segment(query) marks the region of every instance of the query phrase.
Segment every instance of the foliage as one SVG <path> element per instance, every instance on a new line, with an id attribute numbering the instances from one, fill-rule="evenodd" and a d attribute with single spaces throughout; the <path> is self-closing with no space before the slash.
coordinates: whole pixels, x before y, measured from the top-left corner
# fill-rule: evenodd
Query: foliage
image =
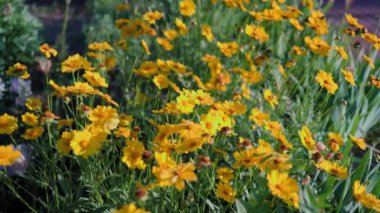
<path id="1" fill-rule="evenodd" d="M 1 14 L 0 25 L 0 64 L 0 69 L 4 69 L 16 62 L 20 62 L 29 64 L 33 62 L 32 57 L 39 45 L 38 34 L 38 30 L 40 29 L 41 25 L 37 19 L 32 16 L 28 10 L 27 6 L 25 6 L 22 0 L 1 0 L 0 3 Z"/>

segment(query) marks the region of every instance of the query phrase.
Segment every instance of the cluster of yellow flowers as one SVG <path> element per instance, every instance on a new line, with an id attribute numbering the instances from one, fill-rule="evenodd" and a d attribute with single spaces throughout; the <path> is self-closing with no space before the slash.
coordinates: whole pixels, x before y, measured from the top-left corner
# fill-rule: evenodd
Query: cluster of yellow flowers
<path id="1" fill-rule="evenodd" d="M 324 134 L 317 139 L 312 132 L 319 131 L 308 124 L 300 124 L 295 135 L 288 133 L 290 128 L 281 118 L 280 106 L 287 104 L 282 88 L 265 83 L 270 77 L 264 67 L 275 64 L 282 79 L 295 78 L 290 71 L 303 56 L 311 54 L 313 58 L 330 56 L 333 49 L 340 61 L 350 61 L 344 47 L 330 44 L 322 37 L 330 32 L 328 24 L 322 11 L 315 10 L 312 0 L 303 1 L 308 15 L 295 6 L 287 5 L 285 0 L 261 0 L 267 7 L 260 11 L 249 10 L 254 3 L 248 0 L 223 0 L 221 4 L 248 15 L 255 22 L 243 25 L 238 39 L 223 41 L 218 39 L 218 32 L 213 32 L 213 25 L 192 23 L 199 6 L 192 0 L 181 0 L 177 6 L 181 16 L 171 20 L 175 23 L 167 23 L 170 28 L 163 30 L 159 27 L 159 22 L 164 20 L 165 14 L 159 11 L 148 11 L 139 18 L 117 19 L 115 25 L 120 31 L 121 38 L 114 46 L 107 42 L 89 43 L 87 57 L 79 54 L 71 55 L 61 63 L 60 70 L 64 77 L 72 77 L 72 82 L 65 86 L 58 84 L 58 80 L 49 79 L 48 83 L 53 90 L 52 94 L 64 107 L 56 114 L 63 114 L 65 118 L 54 115 L 50 102 L 46 111 L 42 101 L 34 97 L 27 100 L 26 105 L 28 111 L 21 115 L 22 128 L 26 128 L 22 138 L 26 140 L 37 140 L 43 137 L 46 125 L 51 140 L 50 125 L 56 125 L 58 138 L 54 144 L 62 156 L 72 154 L 86 159 L 99 154 L 106 145 L 116 145 L 115 141 L 123 140 L 121 161 L 128 169 L 146 171 L 154 176 L 155 180 L 145 180 L 144 191 L 173 186 L 180 191 L 186 189 L 186 182 L 197 182 L 200 178 L 197 172 L 203 166 L 214 164 L 215 196 L 231 204 L 241 192 L 234 187 L 239 180 L 238 171 L 256 171 L 266 178 L 269 192 L 296 209 L 300 208 L 299 179 L 292 173 L 297 151 L 306 153 L 301 160 L 310 163 L 315 170 L 323 171 L 342 180 L 349 176 L 349 165 L 342 160 L 347 137 L 362 150 L 368 148 L 363 138 L 331 131 L 323 141 Z M 116 52 L 126 50 L 132 38 L 147 58 L 131 69 L 137 81 L 150 83 L 168 101 L 158 100 L 162 106 L 153 109 L 148 119 L 151 128 L 140 129 L 132 114 L 123 113 L 124 105 L 114 100 L 106 90 L 111 90 L 112 85 L 107 71 L 117 67 Z M 302 40 L 306 48 L 293 44 L 285 61 L 268 61 L 268 56 L 275 50 L 265 49 L 263 45 L 276 39 L 266 27 L 265 22 L 285 22 L 294 27 L 297 33 L 309 30 Z M 203 54 L 199 63 L 207 69 L 200 71 L 174 57 L 165 60 L 166 54 L 176 51 L 176 44 L 191 34 L 195 29 L 216 52 Z M 315 81 L 305 83 L 318 85 L 323 88 L 320 92 L 331 97 L 341 89 L 336 76 L 327 66 L 325 71 L 321 69 L 315 74 L 311 74 Z M 375 48 L 380 50 L 380 39 L 374 34 L 366 32 L 364 26 L 348 13 L 345 18 L 349 25 L 345 33 L 353 37 L 360 36 Z M 374 196 L 365 192 L 365 187 L 355 181 L 354 188 L 354 198 L 366 207 L 379 211 L 379 201 Z M 0 118 L 0 134 L 12 135 L 19 129 L 18 118 L 4 113 Z M 11 166 L 21 154 L 10 146 L 0 146 L 0 166 Z M 25 65 L 17 63 L 6 71 L 7 75 L 25 79 L 30 76 Z M 352 87 L 356 86 L 354 73 L 348 68 L 340 69 L 341 76 Z M 44 43 L 40 48 L 41 53 L 48 59 L 59 53 Z M 113 212 L 147 212 L 131 203 Z M 257 133 L 257 137 L 238 135 L 243 124 L 252 128 L 246 131 Z M 380 89 L 380 80 L 373 74 L 370 83 Z M 373 70 L 375 66 L 371 58 L 365 55 L 364 59 Z M 155 51 L 163 51 L 162 57 L 153 59 Z M 253 44 L 257 50 L 253 56 L 248 46 Z M 118 11 L 128 10 L 129 6 L 117 6 Z M 151 137 L 140 137 L 145 130 Z M 221 159 L 229 163 L 218 166 Z M 211 0 L 212 6 L 220 3 L 216 0 Z M 252 106 L 253 98 L 260 104 Z M 232 142 L 239 137 L 239 143 Z M 239 55 L 241 60 L 235 62 Z"/>

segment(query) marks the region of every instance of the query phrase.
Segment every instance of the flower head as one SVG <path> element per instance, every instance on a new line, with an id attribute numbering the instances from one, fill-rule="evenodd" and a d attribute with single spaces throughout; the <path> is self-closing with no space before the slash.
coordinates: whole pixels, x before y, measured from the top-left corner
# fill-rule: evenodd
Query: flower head
<path id="1" fill-rule="evenodd" d="M 85 71 L 85 74 L 83 74 L 83 78 L 84 78 L 92 85 L 90 86 L 97 87 L 101 87 L 108 88 L 108 84 L 104 78 L 97 72 Z"/>
<path id="2" fill-rule="evenodd" d="M 322 70 L 320 70 L 316 76 L 315 80 L 319 83 L 321 87 L 326 88 L 329 94 L 335 94 L 336 91 L 339 87 L 334 81 L 332 74 Z"/>
<path id="3" fill-rule="evenodd" d="M 148 11 L 150 12 L 146 12 L 143 16 L 143 20 L 149 23 L 150 24 L 155 24 L 156 22 L 157 21 L 163 18 L 164 16 L 164 14 L 162 12 L 158 11 Z"/>
<path id="4" fill-rule="evenodd" d="M 74 54 L 76 55 L 69 56 L 63 63 L 62 61 L 61 70 L 64 73 L 72 73 L 78 70 L 83 69 L 87 71 L 92 71 L 93 69 L 90 63 L 87 59 L 83 57 L 78 54 Z"/>
<path id="5" fill-rule="evenodd" d="M 350 138 L 360 149 L 364 150 L 368 147 L 367 146 L 364 139 L 362 138 L 356 137 L 350 134 L 349 136 Z"/>
<path id="6" fill-rule="evenodd" d="M 266 33 L 264 28 L 260 26 L 250 25 L 246 25 L 245 28 L 245 32 L 248 36 L 257 40 L 261 42 L 264 42 L 268 40 L 269 39 L 269 35 Z"/>
<path id="7" fill-rule="evenodd" d="M 0 166 L 9 166 L 13 164 L 20 156 L 21 158 L 22 153 L 20 151 L 13 149 L 15 148 L 11 145 L 7 145 L 9 146 L 0 146 Z"/>
<path id="8" fill-rule="evenodd" d="M 309 151 L 311 151 L 315 150 L 315 142 L 314 137 L 311 132 L 309 128 L 307 126 L 303 126 L 300 132 L 299 131 L 299 136 L 302 143 Z"/>
<path id="9" fill-rule="evenodd" d="M 19 63 L 17 63 L 12 66 L 8 68 L 8 70 L 4 73 L 7 75 L 11 76 L 20 77 L 22 79 L 27 79 L 31 76 L 30 75 L 27 69 L 28 69 L 26 65 Z"/>
<path id="10" fill-rule="evenodd" d="M 66 131 L 64 132 L 63 132 L 60 138 L 57 143 L 57 149 L 60 154 L 63 155 L 69 154 L 70 150 L 70 146 L 71 142 L 72 141 L 74 136 L 74 132 L 72 131 Z"/>
<path id="11" fill-rule="evenodd" d="M 296 208 L 299 208 L 299 203 L 298 186 L 296 180 L 292 178 L 286 173 L 280 173 L 280 172 L 276 170 L 272 170 L 267 176 L 268 184 L 268 186 L 272 194 L 278 197 L 286 202 L 292 205 Z"/>
<path id="12" fill-rule="evenodd" d="M 223 42 L 217 42 L 217 45 L 220 51 L 227 57 L 231 57 L 236 53 L 237 53 L 239 46 L 236 42 L 227 42 L 221 43 Z"/>
<path id="13" fill-rule="evenodd" d="M 278 101 L 277 96 L 274 95 L 269 89 L 265 89 L 263 95 L 265 100 L 271 105 L 272 109 L 274 109 L 277 104 L 278 106 Z"/>
<path id="14" fill-rule="evenodd" d="M 94 43 L 90 43 L 88 47 L 89 47 L 90 50 L 99 51 L 113 51 L 113 47 L 107 42 L 92 42 Z"/>
<path id="15" fill-rule="evenodd" d="M 26 140 L 35 140 L 40 137 L 41 137 L 44 131 L 44 128 L 40 126 L 36 127 L 34 127 L 26 129 L 24 134 L 21 136 Z"/>
<path id="16" fill-rule="evenodd" d="M 235 201 L 235 197 L 236 193 L 234 189 L 231 187 L 229 183 L 223 182 L 219 182 L 216 186 L 216 193 L 217 197 L 218 197 L 224 200 L 229 203 L 233 203 Z"/>
<path id="17" fill-rule="evenodd" d="M 109 132 L 117 128 L 119 121 L 118 115 L 116 109 L 115 109 L 110 106 L 97 106 L 96 108 L 91 110 L 89 115 L 89 119 L 95 127 L 100 128 L 104 131 Z"/>
<path id="18" fill-rule="evenodd" d="M 0 116 L 0 134 L 7 134 L 9 135 L 13 133 L 18 128 L 17 119 L 15 117 L 8 114 L 4 114 Z"/>
<path id="19" fill-rule="evenodd" d="M 211 42 L 214 38 L 214 36 L 212 32 L 212 30 L 210 26 L 206 24 L 204 24 L 203 26 L 202 24 L 202 29 L 201 33 L 207 40 L 207 41 Z"/>
<path id="20" fill-rule="evenodd" d="M 355 79 L 352 72 L 345 69 L 341 69 L 341 73 L 343 74 L 346 81 L 353 86 L 356 86 Z"/>
<path id="21" fill-rule="evenodd" d="M 143 155 L 145 151 L 144 145 L 140 142 L 136 140 L 128 140 L 127 143 L 126 147 L 124 147 L 123 152 L 122 162 L 126 164 L 129 168 L 134 169 L 143 169 L 147 166 L 146 165 L 143 159 Z"/>
<path id="22" fill-rule="evenodd" d="M 58 53 L 56 49 L 55 51 L 55 49 L 50 47 L 47 43 L 45 43 L 41 45 L 39 49 L 41 53 L 43 53 L 44 54 L 46 58 L 51 58 L 53 55 L 53 57 L 57 56 Z"/>
<path id="23" fill-rule="evenodd" d="M 195 14 L 196 10 L 196 6 L 194 2 L 192 1 L 194 0 L 183 0 L 179 3 L 179 7 L 181 15 L 186 16 L 193 16 Z"/>
<path id="24" fill-rule="evenodd" d="M 375 210 L 376 212 L 380 212 L 380 199 L 376 198 L 377 197 L 373 194 L 369 193 L 366 192 L 366 188 L 364 185 L 360 184 L 360 180 L 356 180 L 352 188 L 353 190 L 353 195 L 356 201 L 357 201 L 363 205 L 366 208 Z"/>
<path id="25" fill-rule="evenodd" d="M 123 205 L 122 207 L 118 209 L 113 211 L 112 213 L 151 213 L 148 211 L 144 211 L 146 210 L 137 207 L 134 203 L 130 203 L 130 204 Z"/>
<path id="26" fill-rule="evenodd" d="M 74 135 L 70 143 L 70 146 L 76 156 L 77 155 L 86 158 L 99 152 L 102 142 L 106 139 L 107 135 L 107 134 L 101 131 L 98 131 L 95 129 L 86 128 L 86 129 L 79 131 L 74 131 Z"/>
<path id="27" fill-rule="evenodd" d="M 316 165 L 318 168 L 323 170 L 327 172 L 328 173 L 332 174 L 332 175 L 344 180 L 345 179 L 347 178 L 348 170 L 348 168 L 346 167 L 341 166 L 334 162 L 326 160 L 323 160 L 316 164 Z"/>
<path id="28" fill-rule="evenodd" d="M 306 38 L 305 36 L 305 42 L 309 48 L 310 48 L 313 53 L 318 54 L 323 56 L 327 56 L 331 48 L 329 44 L 325 41 L 318 37 L 311 38 L 307 36 Z"/>
<path id="29" fill-rule="evenodd" d="M 26 112 L 28 113 L 26 113 L 21 116 L 22 120 L 22 122 L 26 124 L 27 125 L 32 126 L 36 126 L 38 123 L 38 116 L 32 113 Z"/>

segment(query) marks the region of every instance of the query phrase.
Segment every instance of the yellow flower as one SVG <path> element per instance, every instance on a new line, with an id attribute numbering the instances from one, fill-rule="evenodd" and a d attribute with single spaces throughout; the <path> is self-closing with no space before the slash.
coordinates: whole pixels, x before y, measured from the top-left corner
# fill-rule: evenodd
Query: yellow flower
<path id="1" fill-rule="evenodd" d="M 310 16 L 307 19 L 307 25 L 312 28 L 316 31 L 318 35 L 323 35 L 328 33 L 328 24 L 324 14 L 320 11 L 315 10 L 313 11 L 312 11 Z"/>
<path id="2" fill-rule="evenodd" d="M 113 47 L 107 42 L 92 42 L 94 43 L 90 43 L 88 47 L 89 47 L 90 50 L 99 51 L 104 51 L 108 50 L 109 51 L 113 51 Z"/>
<path id="3" fill-rule="evenodd" d="M 250 120 L 254 121 L 258 126 L 263 126 L 268 120 L 269 122 L 269 114 L 261 111 L 261 110 L 257 108 L 253 108 L 251 111 Z"/>
<path id="4" fill-rule="evenodd" d="M 32 111 L 36 111 L 41 109 L 42 105 L 42 103 L 40 99 L 36 98 L 28 98 L 25 105 L 26 105 L 27 108 Z"/>
<path id="5" fill-rule="evenodd" d="M 341 166 L 334 162 L 326 160 L 323 160 L 316 164 L 317 168 L 321 169 L 343 180 L 347 178 L 348 170 L 348 168 L 346 167 Z"/>
<path id="6" fill-rule="evenodd" d="M 115 109 L 110 106 L 97 106 L 96 108 L 91 110 L 88 117 L 89 119 L 92 123 L 94 127 L 99 128 L 106 132 L 109 132 L 117 128 L 119 121 L 118 115 L 116 109 Z"/>
<path id="7" fill-rule="evenodd" d="M 15 148 L 11 145 L 7 145 L 9 146 L 0 146 L 0 166 L 9 166 L 13 164 L 20 156 L 21 158 L 22 153 L 20 151 L 13 149 Z"/>
<path id="8" fill-rule="evenodd" d="M 307 36 L 306 38 L 305 36 L 305 42 L 309 48 L 310 48 L 313 53 L 318 54 L 323 56 L 327 56 L 331 48 L 329 44 L 323 40 L 318 37 L 311 38 Z"/>
<path id="9" fill-rule="evenodd" d="M 157 21 L 163 18 L 164 14 L 162 12 L 156 11 L 148 11 L 150 12 L 146 12 L 143 16 L 143 20 L 149 23 L 150 24 L 155 24 L 156 22 Z"/>
<path id="10" fill-rule="evenodd" d="M 376 49 L 376 44 L 379 45 L 378 42 L 379 44 L 380 39 L 377 35 L 372 33 L 367 32 L 362 34 L 361 33 L 361 37 L 366 41 L 369 43 L 373 44 L 373 46 L 374 44 Z"/>
<path id="11" fill-rule="evenodd" d="M 177 165 L 173 165 L 165 163 L 163 163 L 161 167 L 160 169 L 159 167 L 159 172 L 155 174 L 159 181 L 164 183 L 168 183 L 170 185 L 174 185 L 177 189 L 181 191 L 185 188 L 185 181 L 187 181 L 192 182 L 197 181 L 197 177 L 195 173 L 194 174 L 195 168 L 195 166 L 191 163 L 181 164 Z"/>
<path id="12" fill-rule="evenodd" d="M 305 52 L 301 47 L 297 46 L 293 46 L 292 51 L 293 54 L 298 55 L 304 55 Z"/>
<path id="13" fill-rule="evenodd" d="M 261 161 L 262 161 L 273 153 L 273 150 L 270 144 L 269 144 L 263 140 L 259 140 L 259 144 L 257 148 L 252 147 L 246 150 L 238 152 L 233 153 L 235 160 L 234 168 L 238 168 L 242 166 L 246 168 L 250 168 L 256 166 L 258 166 Z"/>
<path id="14" fill-rule="evenodd" d="M 125 138 L 129 138 L 129 137 L 131 134 L 131 129 L 129 128 L 123 127 L 119 127 L 114 133 L 117 138 L 123 137 Z"/>
<path id="15" fill-rule="evenodd" d="M 160 37 L 157 37 L 156 40 L 156 42 L 164 48 L 164 50 L 169 51 L 173 50 L 174 46 L 172 45 L 168 39 Z"/>
<path id="16" fill-rule="evenodd" d="M 17 120 L 18 119 L 13 116 L 6 114 L 4 114 L 0 116 L 0 134 L 7 134 L 9 135 L 13 133 L 18 127 Z"/>
<path id="17" fill-rule="evenodd" d="M 281 171 L 286 170 L 290 170 L 293 166 L 290 161 L 290 159 L 289 155 L 285 154 L 281 154 L 274 152 L 270 157 L 266 159 L 259 163 L 259 167 L 262 171 L 269 170 L 276 170 Z"/>
<path id="18" fill-rule="evenodd" d="M 86 82 L 75 82 L 74 85 L 69 86 L 63 90 L 64 92 L 76 94 L 81 95 L 92 95 L 96 92 L 94 88 Z"/>
<path id="19" fill-rule="evenodd" d="M 172 60 L 167 60 L 166 63 L 167 65 L 170 69 L 171 70 L 176 73 L 178 73 L 182 75 L 187 75 L 188 73 L 186 72 L 187 68 L 188 67 L 183 64 L 178 62 L 176 62 Z"/>
<path id="20" fill-rule="evenodd" d="M 217 131 L 221 129 L 222 128 L 221 125 L 224 113 L 222 111 L 216 110 L 210 110 L 207 114 L 201 115 L 200 122 L 203 128 L 203 130 L 212 136 L 216 135 Z"/>
<path id="21" fill-rule="evenodd" d="M 236 42 L 227 42 L 223 43 L 221 42 L 217 42 L 217 45 L 220 51 L 227 57 L 231 57 L 236 53 L 237 53 L 239 46 Z"/>
<path id="22" fill-rule="evenodd" d="M 142 157 L 145 151 L 144 145 L 140 142 L 136 140 L 130 140 L 126 142 L 126 147 L 124 147 L 123 152 L 122 162 L 126 164 L 129 167 L 127 168 L 136 169 L 143 169 L 147 166 L 146 165 Z"/>
<path id="23" fill-rule="evenodd" d="M 196 11 L 196 6 L 194 2 L 192 1 L 194 0 L 182 0 L 179 4 L 180 14 L 184 16 L 188 16 L 189 17 L 194 15 Z"/>
<path id="24" fill-rule="evenodd" d="M 188 27 L 186 25 L 181 19 L 177 18 L 176 17 L 175 24 L 181 34 L 184 35 L 188 33 Z"/>
<path id="25" fill-rule="evenodd" d="M 348 60 L 348 56 L 344 49 L 344 47 L 341 47 L 335 46 L 335 49 L 340 55 L 344 60 Z"/>
<path id="26" fill-rule="evenodd" d="M 303 126 L 300 132 L 299 131 L 299 136 L 302 143 L 309 151 L 314 151 L 315 149 L 315 142 L 314 137 L 311 132 L 310 130 L 307 126 Z"/>
<path id="27" fill-rule="evenodd" d="M 71 141 L 72 141 L 74 136 L 74 132 L 70 131 L 66 131 L 64 132 L 63 132 L 60 138 L 57 143 L 57 148 L 58 152 L 62 155 L 66 155 L 70 153 L 70 149 Z"/>
<path id="28" fill-rule="evenodd" d="M 144 50 L 147 55 L 151 55 L 151 53 L 148 46 L 147 42 L 143 39 L 141 40 L 141 44 Z"/>
<path id="29" fill-rule="evenodd" d="M 182 120 L 182 122 L 174 126 L 175 130 L 175 131 L 181 138 L 185 140 L 188 139 L 196 139 L 202 136 L 204 132 L 202 127 L 200 124 L 187 120 Z"/>
<path id="30" fill-rule="evenodd" d="M 39 48 L 40 52 L 42 52 L 45 56 L 46 58 L 50 58 L 52 55 L 53 57 L 57 56 L 57 52 L 58 54 L 57 50 L 54 50 L 56 49 L 50 47 L 47 43 L 42 44 Z"/>
<path id="31" fill-rule="evenodd" d="M 76 55 L 69 56 L 66 60 L 62 62 L 61 67 L 61 71 L 64 73 L 72 73 L 78 70 L 83 69 L 87 71 L 91 71 L 94 70 L 91 65 L 89 61 L 85 58 L 79 55 L 80 54 L 74 54 Z"/>
<path id="32" fill-rule="evenodd" d="M 352 72 L 349 71 L 344 69 L 341 69 L 341 72 L 344 76 L 345 80 L 353 86 L 356 86 L 355 80 L 353 75 Z"/>
<path id="33" fill-rule="evenodd" d="M 344 144 L 344 140 L 340 134 L 338 133 L 329 132 L 328 135 L 329 139 L 328 143 L 330 146 L 332 151 L 335 152 L 339 151 L 341 145 L 342 146 Z"/>
<path id="34" fill-rule="evenodd" d="M 178 153 L 186 153 L 193 152 L 197 150 L 202 148 L 203 144 L 206 142 L 206 138 L 200 137 L 191 137 L 193 138 L 189 138 L 181 140 L 176 146 L 175 151 Z"/>
<path id="35" fill-rule="evenodd" d="M 234 189 L 231 187 L 229 183 L 221 182 L 219 182 L 216 186 L 216 196 L 224 200 L 229 203 L 233 203 L 235 201 L 235 197 L 236 193 Z"/>
<path id="36" fill-rule="evenodd" d="M 276 108 L 274 107 L 278 105 L 278 101 L 277 96 L 274 95 L 269 89 L 265 89 L 263 93 L 264 99 L 271 105 L 272 109 Z"/>
<path id="37" fill-rule="evenodd" d="M 234 178 L 234 171 L 228 167 L 221 167 L 217 169 L 217 173 L 216 178 L 218 179 L 222 182 L 227 183 Z"/>
<path id="38" fill-rule="evenodd" d="M 221 103 L 219 102 L 214 104 L 214 108 L 215 107 L 223 111 L 225 114 L 229 116 L 242 115 L 246 112 L 246 105 L 243 104 L 238 101 L 225 101 Z"/>
<path id="39" fill-rule="evenodd" d="M 59 86 L 57 83 L 52 80 L 49 80 L 48 84 L 54 89 L 54 93 L 53 91 L 52 94 L 55 95 L 62 97 L 65 96 L 67 92 L 67 88 L 63 86 Z"/>
<path id="40" fill-rule="evenodd" d="M 369 193 L 366 192 L 366 188 L 364 185 L 360 184 L 360 181 L 359 180 L 355 180 L 353 187 L 353 194 L 354 198 L 366 208 L 375 210 L 376 212 L 380 212 L 380 199 L 376 198 L 377 197 L 373 194 Z"/>
<path id="41" fill-rule="evenodd" d="M 213 104 L 214 102 L 213 98 L 209 93 L 205 92 L 202 90 L 195 90 L 197 91 L 192 91 L 192 94 L 195 96 L 193 97 L 199 101 L 199 105 L 204 105 L 209 106 Z"/>
<path id="42" fill-rule="evenodd" d="M 304 29 L 304 27 L 300 24 L 298 20 L 294 18 L 291 18 L 290 20 L 289 18 L 289 22 L 299 31 L 305 30 Z"/>
<path id="43" fill-rule="evenodd" d="M 155 62 L 151 61 L 144 61 L 139 67 L 138 69 L 132 71 L 137 75 L 139 75 L 145 77 L 149 77 L 155 75 L 159 73 L 159 68 L 157 64 Z"/>
<path id="44" fill-rule="evenodd" d="M 109 71 L 115 68 L 117 64 L 117 61 L 115 56 L 111 55 L 107 56 L 105 59 L 104 66 L 107 71 Z"/>
<path id="45" fill-rule="evenodd" d="M 349 136 L 350 138 L 360 149 L 364 150 L 368 147 L 367 146 L 364 139 L 363 138 L 359 138 L 354 136 L 350 134 Z"/>
<path id="46" fill-rule="evenodd" d="M 375 69 L 375 67 L 374 63 L 372 59 L 366 55 L 363 55 L 364 59 L 369 65 L 371 68 L 371 69 Z"/>
<path id="47" fill-rule="evenodd" d="M 12 66 L 8 68 L 8 70 L 4 73 L 7 75 L 19 77 L 23 79 L 27 79 L 31 76 L 30 75 L 27 70 L 28 69 L 26 65 L 19 63 L 17 63 Z"/>
<path id="48" fill-rule="evenodd" d="M 178 34 L 176 30 L 172 29 L 168 29 L 168 30 L 163 31 L 164 36 L 169 40 L 171 41 L 172 40 L 176 39 L 178 36 Z"/>
<path id="49" fill-rule="evenodd" d="M 130 203 L 130 204 L 123 205 L 122 207 L 118 209 L 113 211 L 112 213 L 151 213 L 148 211 L 144 211 L 146 210 L 137 207 L 134 203 Z"/>
<path id="50" fill-rule="evenodd" d="M 206 24 L 202 25 L 201 35 L 202 34 L 207 40 L 207 41 L 211 42 L 214 38 L 214 36 L 212 32 L 212 30 L 210 26 Z"/>
<path id="51" fill-rule="evenodd" d="M 108 84 L 104 78 L 99 74 L 101 73 L 89 71 L 85 71 L 85 73 L 82 77 L 88 81 L 91 85 L 91 86 L 96 87 L 101 87 L 108 88 Z"/>
<path id="52" fill-rule="evenodd" d="M 32 126 L 36 126 L 38 123 L 38 116 L 37 116 L 34 114 L 28 112 L 24 114 L 23 114 L 21 118 L 22 118 L 22 122 L 23 122 L 27 125 Z"/>
<path id="53" fill-rule="evenodd" d="M 42 136 L 43 132 L 44 132 L 44 128 L 40 126 L 36 127 L 34 127 L 32 128 L 26 129 L 24 134 L 21 136 L 26 140 L 35 140 L 41 136 Z"/>
<path id="54" fill-rule="evenodd" d="M 377 77 L 373 75 L 370 75 L 370 79 L 372 86 L 373 84 L 376 88 L 380 88 L 380 78 Z"/>
<path id="55" fill-rule="evenodd" d="M 76 156 L 77 155 L 86 158 L 99 152 L 99 151 L 101 147 L 101 143 L 106 139 L 107 135 L 107 134 L 101 131 L 96 131 L 96 129 L 94 129 L 86 128 L 86 129 L 79 131 L 74 131 L 74 135 L 72 140 L 71 141 L 70 146 Z"/>
<path id="56" fill-rule="evenodd" d="M 350 14 L 346 14 L 345 17 L 346 20 L 349 24 L 350 25 L 357 28 L 361 29 L 365 28 L 364 26 L 360 24 L 356 18 L 355 18 Z"/>
<path id="57" fill-rule="evenodd" d="M 287 203 L 292 205 L 296 208 L 298 209 L 299 207 L 299 203 L 298 186 L 296 180 L 292 178 L 286 173 L 280 173 L 280 172 L 276 170 L 272 170 L 267 176 L 268 184 L 268 186 L 272 194 L 279 198 L 283 200 Z"/>
<path id="58" fill-rule="evenodd" d="M 250 25 L 246 25 L 245 28 L 245 32 L 248 36 L 257 40 L 261 42 L 264 42 L 268 40 L 269 39 L 269 35 L 266 33 L 264 28 L 260 26 Z"/>
<path id="59" fill-rule="evenodd" d="M 168 88 L 171 81 L 168 79 L 166 75 L 160 74 L 158 75 L 156 75 L 153 79 L 154 84 L 161 90 L 162 89 Z"/>
<path id="60" fill-rule="evenodd" d="M 334 82 L 332 74 L 324 71 L 322 70 L 320 70 L 317 75 L 315 79 L 320 85 L 321 87 L 326 88 L 329 94 L 335 94 L 336 90 L 340 87 Z"/>

